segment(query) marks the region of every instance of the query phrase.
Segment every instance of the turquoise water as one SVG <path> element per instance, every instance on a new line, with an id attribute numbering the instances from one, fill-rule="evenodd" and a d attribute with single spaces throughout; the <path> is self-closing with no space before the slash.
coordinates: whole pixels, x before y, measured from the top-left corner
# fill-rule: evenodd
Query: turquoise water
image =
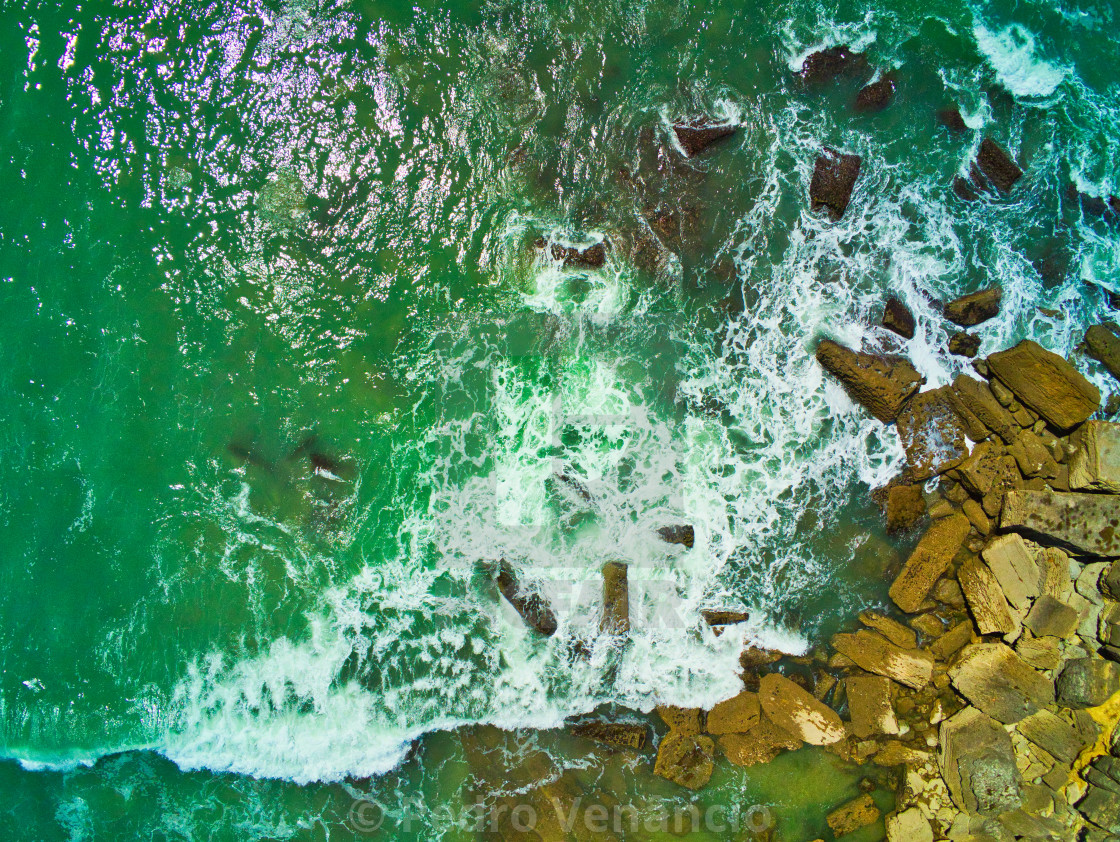
<path id="1" fill-rule="evenodd" d="M 1120 10 L 1112 3 L 1018 4 L 541 2 L 472 4 L 313 3 L 50 4 L 7 2 L 0 6 L 0 452 L 5 471 L 0 500 L 0 814 L 8 839 L 460 838 L 436 810 L 500 794 L 508 757 L 479 759 L 452 729 L 475 724 L 546 730 L 607 703 L 646 713 L 658 702 L 707 706 L 737 692 L 737 654 L 748 641 L 797 653 L 884 596 L 883 572 L 907 547 L 886 539 L 866 493 L 899 470 L 900 446 L 821 375 L 810 354 L 818 336 L 908 354 L 933 386 L 968 367 L 944 352 L 945 332 L 930 300 L 1003 283 L 1005 313 L 978 329 L 985 354 L 1028 335 L 1066 354 L 1110 311 L 1102 286 L 1120 292 L 1118 223 L 1084 213 L 1066 185 L 1099 197 L 1119 193 L 1120 97 L 1112 77 Z M 749 799 L 818 834 L 824 808 L 855 794 L 856 773 L 805 751 L 792 760 L 801 788 L 722 766 L 708 800 Z M 565 769 L 587 790 L 656 804 L 683 797 L 636 760 L 612 759 L 555 731 L 518 732 L 549 759 L 526 774 L 538 781 Z M 880 115 L 854 114 L 855 81 L 806 90 L 793 72 L 813 48 L 850 43 L 898 80 L 897 100 Z M 1010 198 L 963 204 L 950 191 L 985 132 L 1010 149 L 1027 173 Z M 848 213 L 837 225 L 808 211 L 807 186 L 822 144 L 863 154 L 864 170 Z M 498 596 L 488 572 L 501 557 L 553 601 L 561 628 L 547 641 L 534 637 Z M 633 636 L 627 646 L 598 635 L 600 566 L 609 559 L 630 564 Z M 705 116 L 742 125 L 736 138 L 689 162 L 671 139 L 670 121 Z M 362 793 L 384 806 L 423 802 L 417 823 L 363 833 L 349 813 Z M 610 245 L 603 269 L 563 268 L 538 241 Z M 918 316 L 918 335 L 906 344 L 876 326 L 887 293 L 901 296 Z M 699 617 L 707 607 L 750 610 L 746 627 L 716 638 Z M 693 523 L 693 550 L 659 542 L 657 527 Z M 974 131 L 953 136 L 933 116 L 956 103 Z M 1087 359 L 1074 359 L 1106 392 L 1116 390 Z"/>

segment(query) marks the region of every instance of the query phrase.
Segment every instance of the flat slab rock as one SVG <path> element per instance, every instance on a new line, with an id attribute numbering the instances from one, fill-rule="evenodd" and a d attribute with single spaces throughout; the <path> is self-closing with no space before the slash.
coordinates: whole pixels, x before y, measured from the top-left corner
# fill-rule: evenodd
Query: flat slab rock
<path id="1" fill-rule="evenodd" d="M 576 736 L 596 741 L 613 747 L 640 750 L 645 747 L 648 735 L 646 726 L 638 724 L 595 721 L 589 721 L 576 724 L 571 729 L 571 733 Z"/>
<path id="2" fill-rule="evenodd" d="M 763 710 L 770 721 L 807 743 L 814 745 L 830 745 L 844 739 L 848 735 L 839 715 L 789 679 L 776 673 L 769 673 L 761 678 L 758 697 Z"/>
<path id="3" fill-rule="evenodd" d="M 826 148 L 824 152 L 816 161 L 810 187 L 810 197 L 813 210 L 826 209 L 834 221 L 841 219 L 848 208 L 853 191 L 861 170 L 862 158 L 857 155 L 841 153 L 835 150 Z"/>
<path id="4" fill-rule="evenodd" d="M 996 815 L 1018 808 L 1022 802 L 1020 777 L 1010 736 L 1000 724 L 976 708 L 968 706 L 941 724 L 939 765 L 953 802 L 964 811 L 986 815 Z"/>
<path id="5" fill-rule="evenodd" d="M 924 380 L 906 359 L 877 355 L 854 351 L 826 338 L 818 346 L 814 355 L 824 369 L 838 379 L 851 399 L 862 406 L 883 423 L 892 423 L 897 417 L 904 404 L 920 387 Z"/>
<path id="6" fill-rule="evenodd" d="M 995 719 L 1006 724 L 1012 724 L 1054 703 L 1055 689 L 1052 681 L 1031 667 L 1011 649 L 1002 643 L 975 643 L 965 648 L 949 672 L 953 686 L 978 709 Z"/>
<path id="7" fill-rule="evenodd" d="M 1032 409 L 1056 429 L 1065 432 L 1082 423 L 1100 407 L 1100 392 L 1064 358 L 1045 349 L 1031 340 L 1024 340 L 1012 348 L 989 356 L 987 362 L 992 375 L 1002 383 L 1024 404 Z"/>
<path id="8" fill-rule="evenodd" d="M 845 680 L 845 693 L 849 708 L 852 732 L 857 738 L 862 739 L 883 735 L 896 735 L 900 732 L 897 719 L 892 706 L 892 681 L 884 676 L 862 674 L 848 676 Z"/>
<path id="9" fill-rule="evenodd" d="M 1120 557 L 1120 495 L 1021 490 L 1006 492 L 1000 519 L 1001 529 L 1022 532 L 1045 543 L 1057 544 L 1076 553 L 1111 558 Z"/>
<path id="10" fill-rule="evenodd" d="M 850 659 L 867 672 L 884 676 L 915 689 L 920 689 L 928 685 L 932 677 L 933 661 L 928 654 L 919 650 L 906 650 L 893 644 L 878 634 L 863 630 L 850 634 L 837 634 L 832 637 L 831 644 L 836 651 Z"/>
<path id="11" fill-rule="evenodd" d="M 964 515 L 954 514 L 934 521 L 911 554 L 889 591 L 890 598 L 906 613 L 914 613 L 926 598 L 936 582 L 946 570 L 970 531 L 970 523 Z"/>
<path id="12" fill-rule="evenodd" d="M 958 580 L 969 608 L 975 620 L 977 628 L 982 635 L 995 634 L 1006 635 L 1013 634 L 1017 628 L 1016 621 L 995 576 L 987 566 L 978 559 L 970 558 L 961 565 L 958 571 Z"/>
<path id="13" fill-rule="evenodd" d="M 1077 429 L 1070 439 L 1077 449 L 1069 460 L 1069 483 L 1071 489 L 1078 490 L 1120 493 L 1120 425 L 1110 422 L 1089 420 Z"/>
<path id="14" fill-rule="evenodd" d="M 864 54 L 852 51 L 847 45 L 838 45 L 810 54 L 803 62 L 800 75 L 805 82 L 812 84 L 823 84 L 839 76 L 860 77 L 870 75 L 870 67 Z"/>
<path id="15" fill-rule="evenodd" d="M 706 732 L 717 736 L 726 734 L 745 733 L 749 731 L 758 723 L 761 716 L 761 708 L 758 694 L 748 691 L 744 691 L 738 695 L 716 705 L 708 712 L 706 720 Z"/>
<path id="16" fill-rule="evenodd" d="M 958 411 L 952 390 L 948 386 L 917 393 L 907 402 L 895 421 L 900 440 L 906 453 L 908 466 L 915 480 L 922 481 L 944 472 L 950 466 L 968 455 L 967 431 Z"/>

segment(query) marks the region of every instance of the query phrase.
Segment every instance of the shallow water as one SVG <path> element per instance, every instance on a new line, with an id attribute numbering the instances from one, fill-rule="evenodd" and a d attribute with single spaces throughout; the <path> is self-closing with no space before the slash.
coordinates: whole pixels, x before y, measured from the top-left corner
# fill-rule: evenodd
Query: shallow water
<path id="1" fill-rule="evenodd" d="M 1102 286 L 1120 292 L 1118 224 L 1085 213 L 1066 185 L 1100 197 L 1117 193 L 1120 98 L 1110 74 L 1119 31 L 1115 3 L 727 3 L 503 2 L 448 5 L 308 2 L 54 5 L 20 1 L 0 5 L 0 358 L 3 484 L 0 488 L 0 738 L 3 824 L 10 838 L 465 838 L 439 813 L 497 793 L 509 759 L 464 751 L 453 727 L 548 728 L 607 703 L 647 712 L 658 702 L 708 706 L 738 691 L 734 665 L 746 641 L 799 652 L 884 596 L 883 573 L 908 547 L 886 539 L 866 493 L 899 470 L 899 444 L 822 376 L 810 353 L 820 336 L 908 354 L 933 386 L 968 367 L 944 351 L 945 331 L 931 301 L 1001 282 L 1005 312 L 978 329 L 985 354 L 1027 336 L 1066 354 L 1111 310 Z M 855 794 L 857 774 L 808 749 L 765 771 L 721 769 L 701 803 L 765 803 L 812 838 L 825 808 Z M 561 733 L 519 735 L 589 792 L 659 804 L 682 793 Z M 865 50 L 878 71 L 894 70 L 899 95 L 883 114 L 854 114 L 855 82 L 807 90 L 793 74 L 808 51 L 843 42 Z M 1011 150 L 1027 172 L 1011 197 L 964 204 L 949 189 L 985 133 Z M 822 144 L 863 154 L 864 170 L 847 214 L 839 224 L 808 212 L 807 185 Z M 561 628 L 547 642 L 533 636 L 497 594 L 489 572 L 502 557 L 554 603 Z M 608 559 L 630 564 L 633 634 L 627 647 L 599 634 L 599 568 Z M 671 137 L 670 121 L 705 116 L 742 124 L 738 137 L 689 162 Z M 380 806 L 423 802 L 413 827 L 363 832 L 349 812 L 367 794 Z M 563 268 L 535 242 L 609 245 L 603 269 Z M 905 344 L 876 325 L 887 293 L 903 298 L 918 316 L 918 335 Z M 699 617 L 705 608 L 747 609 L 753 618 L 741 632 L 715 637 Z M 955 102 L 975 132 L 953 136 L 933 116 Z M 657 527 L 693 523 L 692 551 L 660 542 Z M 1089 359 L 1073 358 L 1108 393 L 1116 390 Z"/>

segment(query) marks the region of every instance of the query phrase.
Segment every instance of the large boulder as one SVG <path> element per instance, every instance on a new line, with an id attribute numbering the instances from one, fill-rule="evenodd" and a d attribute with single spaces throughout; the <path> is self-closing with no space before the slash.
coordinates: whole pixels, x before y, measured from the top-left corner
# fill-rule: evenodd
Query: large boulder
<path id="1" fill-rule="evenodd" d="M 1016 183 L 1023 175 L 1023 171 L 1011 158 L 1005 150 L 989 138 L 985 138 L 982 142 L 976 160 L 976 166 L 988 181 L 1004 193 L 1009 193 Z"/>
<path id="2" fill-rule="evenodd" d="M 897 417 L 904 404 L 920 387 L 924 380 L 909 362 L 902 358 L 876 355 L 853 351 L 827 338 L 819 344 L 816 351 L 816 358 L 823 368 L 839 380 L 850 397 L 869 411 L 883 423 L 892 423 Z"/>
<path id="3" fill-rule="evenodd" d="M 693 735 L 677 732 L 671 732 L 661 739 L 655 763 L 654 774 L 692 790 L 702 788 L 710 780 L 714 766 L 715 743 L 710 737 L 703 735 Z"/>
<path id="4" fill-rule="evenodd" d="M 1089 328 L 1085 337 L 1085 346 L 1089 355 L 1098 360 L 1112 376 L 1120 379 L 1120 338 L 1113 329 L 1105 325 L 1096 325 Z"/>
<path id="5" fill-rule="evenodd" d="M 1018 808 L 1022 802 L 1020 777 L 1010 736 L 996 721 L 974 707 L 968 707 L 943 722 L 940 731 L 939 765 L 953 801 L 963 811 L 987 815 L 997 815 Z"/>
<path id="6" fill-rule="evenodd" d="M 826 148 L 823 154 L 817 158 L 810 186 L 811 206 L 813 210 L 826 208 L 834 221 L 842 218 L 849 204 L 854 187 L 861 170 L 862 158 L 857 155 L 841 153 L 835 150 Z"/>
<path id="7" fill-rule="evenodd" d="M 1079 613 L 1076 609 L 1047 594 L 1040 597 L 1031 608 L 1024 621 L 1024 625 L 1037 637 L 1055 637 L 1065 639 L 1070 638 L 1077 629 L 1080 621 Z"/>
<path id="8" fill-rule="evenodd" d="M 887 529 L 888 533 L 894 533 L 912 528 L 918 525 L 926 513 L 927 509 L 922 487 L 918 485 L 895 484 L 887 490 L 886 513 Z"/>
<path id="9" fill-rule="evenodd" d="M 1042 569 L 1020 535 L 1013 534 L 996 537 L 982 550 L 982 557 L 995 576 L 1008 602 L 1017 609 L 1024 611 L 1030 607 L 1030 602 L 1040 595 Z"/>
<path id="10" fill-rule="evenodd" d="M 1066 432 L 1082 423 L 1100 407 L 1100 391 L 1081 375 L 1066 359 L 1043 348 L 1032 340 L 1024 340 L 1011 349 L 993 354 L 986 360 L 992 375 L 1011 390 L 1022 403 L 1031 408 L 1056 429 Z"/>
<path id="11" fill-rule="evenodd" d="M 831 644 L 834 649 L 868 672 L 884 676 L 915 689 L 921 689 L 929 684 L 932 677 L 933 661 L 928 654 L 919 650 L 908 650 L 897 646 L 878 634 L 862 630 L 851 634 L 837 634 L 832 637 Z"/>
<path id="12" fill-rule="evenodd" d="M 1069 484 L 1071 489 L 1120 493 L 1120 425 L 1101 421 L 1087 421 L 1070 437 L 1076 449 L 1069 461 Z"/>
<path id="13" fill-rule="evenodd" d="M 976 643 L 965 648 L 949 672 L 949 676 L 958 692 L 984 713 L 1005 724 L 1013 724 L 1054 702 L 1054 684 L 1041 673 L 1028 666 L 1012 649 L 1001 643 Z"/>
<path id="14" fill-rule="evenodd" d="M 1099 839 L 1104 840 L 1111 839 L 1120 834 L 1120 792 L 1093 785 L 1088 788 L 1085 796 L 1077 805 L 1079 811 L 1091 822 L 1112 836 L 1086 836 L 1085 839 Z"/>
<path id="15" fill-rule="evenodd" d="M 689 125 L 680 124 L 672 126 L 674 133 L 683 150 L 688 157 L 693 157 L 700 154 L 715 144 L 725 141 L 736 134 L 740 128 L 736 125 Z"/>
<path id="16" fill-rule="evenodd" d="M 1005 493 L 1000 520 L 1001 529 L 1021 532 L 1043 543 L 1057 544 L 1076 553 L 1111 558 L 1120 557 L 1120 496 L 1108 494 L 1067 493 L 1047 491 L 1018 490 Z"/>
<path id="17" fill-rule="evenodd" d="M 835 712 L 790 680 L 776 673 L 769 673 L 761 678 L 758 697 L 763 711 L 773 723 L 811 745 L 828 745 L 838 742 L 847 736 L 843 723 Z"/>
<path id="18" fill-rule="evenodd" d="M 1005 443 L 1012 442 L 1020 430 L 1010 413 L 998 401 L 987 384 L 978 381 L 962 373 L 956 377 L 952 385 L 952 392 L 959 403 L 955 408 L 965 423 L 969 438 L 975 441 L 981 441 L 994 432 Z"/>
<path id="19" fill-rule="evenodd" d="M 830 812 L 826 817 L 827 824 L 837 838 L 841 837 L 867 826 L 878 820 L 880 816 L 880 811 L 871 796 L 866 793 Z"/>
<path id="20" fill-rule="evenodd" d="M 977 292 L 965 295 L 944 304 L 944 313 L 947 319 L 963 327 L 969 327 L 977 325 L 991 319 L 999 313 L 1002 297 L 1002 290 L 998 285 Z"/>
<path id="21" fill-rule="evenodd" d="M 886 823 L 887 842 L 934 842 L 935 837 L 929 822 L 918 807 L 911 807 L 906 810 L 888 815 Z"/>
<path id="22" fill-rule="evenodd" d="M 1048 710 L 1040 711 L 1020 721 L 1016 729 L 1025 737 L 1064 763 L 1072 764 L 1082 750 L 1084 741 L 1081 735 L 1069 722 Z"/>
<path id="23" fill-rule="evenodd" d="M 970 530 L 970 523 L 964 515 L 958 513 L 934 521 L 908 559 L 889 591 L 891 597 L 902 611 L 913 614 L 925 599 L 936 582 L 948 567 Z"/>
<path id="24" fill-rule="evenodd" d="M 806 57 L 802 65 L 801 76 L 804 81 L 811 84 L 823 84 L 840 76 L 855 77 L 865 77 L 870 74 L 870 67 L 864 54 L 855 52 L 845 45 L 840 45 L 815 52 Z"/>
<path id="25" fill-rule="evenodd" d="M 1111 661 L 1094 658 L 1079 658 L 1068 661 L 1057 680 L 1057 701 L 1067 708 L 1081 709 L 1101 705 L 1120 689 L 1120 665 Z"/>
<path id="26" fill-rule="evenodd" d="M 885 304 L 882 322 L 884 327 L 907 339 L 911 339 L 915 336 L 916 326 L 915 317 L 901 300 L 894 296 L 890 296 Z"/>
<path id="27" fill-rule="evenodd" d="M 969 454 L 965 427 L 954 407 L 952 391 L 948 386 L 917 393 L 906 403 L 896 420 L 898 434 L 905 450 L 910 471 L 915 480 L 923 481 L 941 473 L 953 464 Z"/>

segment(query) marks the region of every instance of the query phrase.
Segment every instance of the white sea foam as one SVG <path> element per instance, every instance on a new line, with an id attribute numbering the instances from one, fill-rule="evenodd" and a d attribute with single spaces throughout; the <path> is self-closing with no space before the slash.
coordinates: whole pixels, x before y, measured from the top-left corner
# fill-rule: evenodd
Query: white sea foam
<path id="1" fill-rule="evenodd" d="M 1022 25 L 1011 25 L 995 33 L 980 22 L 974 26 L 973 33 L 979 48 L 995 71 L 1001 83 L 1015 96 L 1024 99 L 1050 98 L 1067 76 L 1068 69 L 1044 60 L 1037 55 L 1037 47 L 1034 35 Z"/>

